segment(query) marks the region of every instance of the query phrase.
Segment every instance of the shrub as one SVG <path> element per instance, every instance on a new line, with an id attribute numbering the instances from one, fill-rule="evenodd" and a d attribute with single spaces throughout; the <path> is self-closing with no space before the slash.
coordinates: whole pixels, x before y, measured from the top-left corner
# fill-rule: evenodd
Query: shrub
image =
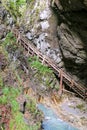
<path id="1" fill-rule="evenodd" d="M 37 70 L 40 74 L 45 75 L 47 73 L 52 73 L 52 70 L 48 67 L 42 64 L 37 57 L 32 57 L 34 58 L 29 58 L 28 60 L 30 63 L 31 67 L 36 68 L 34 69 L 38 69 Z"/>
<path id="2" fill-rule="evenodd" d="M 15 113 L 13 114 L 13 118 L 10 122 L 10 130 L 29 130 L 29 128 L 25 123 L 23 119 L 23 114 L 19 112 L 18 111 L 15 115 Z"/>
<path id="3" fill-rule="evenodd" d="M 0 97 L 0 103 L 3 104 L 7 104 L 7 103 L 11 105 L 12 107 L 13 112 L 15 109 L 14 107 L 16 107 L 17 103 L 16 100 L 15 100 L 18 95 L 19 95 L 20 91 L 18 89 L 14 88 L 11 87 L 11 88 L 4 86 L 3 87 L 2 91 L 3 95 L 1 96 Z M 15 104 L 16 105 L 14 105 L 14 104 Z"/>
<path id="4" fill-rule="evenodd" d="M 16 41 L 16 40 L 13 34 L 11 33 L 13 32 L 9 32 L 6 36 L 4 43 L 5 46 L 13 45 Z"/>
<path id="5" fill-rule="evenodd" d="M 13 17 L 14 15 L 15 20 L 16 18 L 21 16 L 23 12 L 22 10 L 23 10 L 23 6 L 25 5 L 26 7 L 26 0 L 3 0 L 2 2 L 5 7 L 9 12 Z M 20 8 L 22 8 L 22 9 L 21 11 Z"/>

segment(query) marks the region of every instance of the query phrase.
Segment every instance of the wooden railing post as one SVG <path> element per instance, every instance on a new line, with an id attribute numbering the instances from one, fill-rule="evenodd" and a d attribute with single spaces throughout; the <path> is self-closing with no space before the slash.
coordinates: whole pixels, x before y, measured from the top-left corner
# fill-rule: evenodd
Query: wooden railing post
<path id="1" fill-rule="evenodd" d="M 58 94 L 61 98 L 63 91 L 63 79 L 62 70 L 60 70 L 60 75 L 59 73 L 60 79 L 60 87 L 58 93 Z"/>
<path id="2" fill-rule="evenodd" d="M 44 65 L 45 59 L 45 55 L 43 55 L 42 65 L 43 63 Z"/>
<path id="3" fill-rule="evenodd" d="M 71 79 L 71 87 L 73 87 L 74 83 L 73 79 Z"/>
<path id="4" fill-rule="evenodd" d="M 27 58 L 29 55 L 29 50 L 30 52 L 29 47 L 28 45 L 28 50 L 26 54 Z"/>
<path id="5" fill-rule="evenodd" d="M 28 50 L 27 54 L 36 55 L 38 59 L 41 59 L 39 60 L 43 63 L 41 64 L 45 64 L 46 63 L 49 67 L 53 68 L 54 72 L 55 72 L 59 73 L 57 74 L 60 79 L 60 87 L 58 93 L 61 97 L 63 90 L 63 82 L 64 82 L 76 92 L 78 93 L 76 94 L 79 94 L 82 98 L 86 97 L 87 99 L 87 90 L 86 86 L 85 88 L 77 83 L 77 82 L 73 80 L 71 76 L 68 75 L 68 74 L 58 67 L 56 66 L 58 65 L 53 62 L 55 61 L 50 60 L 50 58 L 45 55 L 44 55 L 37 49 L 27 41 L 25 37 L 22 35 L 21 34 L 18 30 L 14 28 L 15 29 L 12 29 L 13 34 L 14 34 L 17 39 L 17 44 L 19 41 L 19 45 L 20 44 L 24 47 L 27 52 Z"/>
<path id="6" fill-rule="evenodd" d="M 20 33 L 18 33 L 18 38 L 16 35 L 17 39 L 16 43 L 18 43 L 20 39 Z"/>

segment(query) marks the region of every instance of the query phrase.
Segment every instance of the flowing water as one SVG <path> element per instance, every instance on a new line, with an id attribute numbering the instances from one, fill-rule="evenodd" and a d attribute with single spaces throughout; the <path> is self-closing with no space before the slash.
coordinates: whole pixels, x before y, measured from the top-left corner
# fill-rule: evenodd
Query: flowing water
<path id="1" fill-rule="evenodd" d="M 38 108 L 44 113 L 44 117 L 45 117 L 43 122 L 42 125 L 43 129 L 46 130 L 77 130 L 79 129 L 75 128 L 69 124 L 63 121 L 59 118 L 58 117 L 54 112 L 53 110 L 47 107 L 42 104 L 38 104 Z"/>

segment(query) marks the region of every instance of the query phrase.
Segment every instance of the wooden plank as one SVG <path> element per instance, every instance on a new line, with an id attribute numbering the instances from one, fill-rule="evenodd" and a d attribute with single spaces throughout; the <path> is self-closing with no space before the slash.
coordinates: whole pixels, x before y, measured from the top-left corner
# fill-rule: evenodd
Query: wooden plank
<path id="1" fill-rule="evenodd" d="M 20 33 L 17 29 L 14 29 L 12 30 L 16 38 L 18 38 L 17 41 L 20 41 L 21 44 L 25 49 L 26 50 L 32 55 L 33 53 L 33 55 L 37 55 L 40 60 L 42 63 L 47 65 L 55 71 L 53 72 L 56 72 L 58 76 L 59 78 L 60 76 L 60 86 L 62 86 L 62 83 L 63 81 L 77 93 L 82 97 L 84 98 L 84 96 L 87 97 L 86 93 L 87 95 L 87 88 L 81 86 L 80 84 L 76 83 L 76 81 L 72 79 L 73 78 L 61 69 L 58 67 L 56 63 L 54 63 L 54 61 L 50 59 L 50 58 L 45 55 L 44 55 L 36 48 L 31 44 L 30 44 L 29 40 L 28 40 L 21 34 Z M 61 71 L 62 73 L 62 78 L 61 75 Z"/>

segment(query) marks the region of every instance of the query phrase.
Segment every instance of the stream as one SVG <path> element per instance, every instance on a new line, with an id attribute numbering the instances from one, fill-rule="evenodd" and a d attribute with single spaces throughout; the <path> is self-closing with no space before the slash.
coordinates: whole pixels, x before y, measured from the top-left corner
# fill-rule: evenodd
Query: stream
<path id="1" fill-rule="evenodd" d="M 42 124 L 42 128 L 45 130 L 77 130 L 79 129 L 75 128 L 69 124 L 60 119 L 56 114 L 51 108 L 47 107 L 46 106 L 42 104 L 38 104 L 38 109 L 42 111 L 44 114 L 44 119 Z"/>

